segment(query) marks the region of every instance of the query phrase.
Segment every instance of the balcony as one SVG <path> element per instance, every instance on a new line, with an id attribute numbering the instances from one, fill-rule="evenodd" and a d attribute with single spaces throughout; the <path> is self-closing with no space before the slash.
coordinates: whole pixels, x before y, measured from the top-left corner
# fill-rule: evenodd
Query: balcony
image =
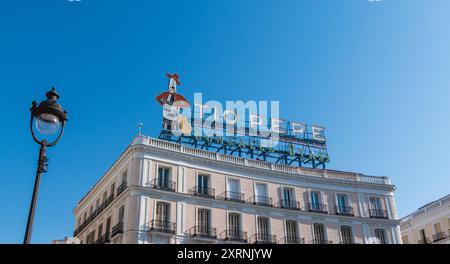
<path id="1" fill-rule="evenodd" d="M 176 183 L 173 181 L 162 181 L 157 179 L 153 179 L 150 183 L 150 187 L 155 189 L 168 191 L 175 192 L 176 190 Z"/>
<path id="2" fill-rule="evenodd" d="M 74 230 L 73 235 L 74 236 L 76 236 L 86 227 L 99 215 L 112 203 L 115 197 L 114 198 L 114 194 L 111 194 L 110 196 L 106 198 L 106 200 L 99 205 L 89 216 L 78 228 Z M 124 188 L 126 188 L 126 183 L 125 186 Z"/>
<path id="3" fill-rule="evenodd" d="M 95 244 L 104 244 L 110 242 L 109 235 L 109 233 L 105 233 L 105 234 L 99 237 L 95 242 Z"/>
<path id="4" fill-rule="evenodd" d="M 281 240 L 278 241 L 279 244 L 305 244 L 305 239 L 297 236 L 295 235 L 284 236 Z"/>
<path id="5" fill-rule="evenodd" d="M 176 223 L 172 222 L 157 220 L 152 220 L 150 223 L 150 231 L 153 232 L 158 232 L 162 233 L 175 234 L 176 230 Z"/>
<path id="6" fill-rule="evenodd" d="M 244 194 L 239 192 L 235 192 L 227 191 L 219 195 L 218 198 L 223 200 L 236 202 L 245 203 Z"/>
<path id="7" fill-rule="evenodd" d="M 124 223 L 123 222 L 119 222 L 119 223 L 112 227 L 111 238 L 118 234 L 122 234 L 124 230 L 123 231 L 123 227 Z"/>
<path id="8" fill-rule="evenodd" d="M 212 188 L 208 188 L 197 186 L 195 186 L 189 190 L 189 192 L 191 195 L 205 197 L 214 199 L 215 197 L 215 190 Z"/>
<path id="9" fill-rule="evenodd" d="M 423 239 L 418 240 L 418 244 L 432 244 L 431 240 L 427 238 L 423 238 Z"/>
<path id="10" fill-rule="evenodd" d="M 370 218 L 387 219 L 388 219 L 388 215 L 386 210 L 371 209 L 369 210 Z"/>
<path id="11" fill-rule="evenodd" d="M 225 230 L 220 234 L 220 238 L 227 241 L 239 242 L 243 243 L 247 243 L 247 232 L 237 231 L 239 230 Z"/>
<path id="12" fill-rule="evenodd" d="M 315 203 L 308 203 L 308 211 L 311 212 L 317 213 L 328 214 L 327 207 L 325 204 Z"/>
<path id="13" fill-rule="evenodd" d="M 354 216 L 353 208 L 351 207 L 340 206 L 336 206 L 336 214 L 339 215 L 350 216 Z"/>
<path id="14" fill-rule="evenodd" d="M 127 182 L 125 181 L 123 181 L 117 189 L 117 196 L 119 196 L 127 187 Z"/>
<path id="15" fill-rule="evenodd" d="M 200 238 L 213 239 L 217 239 L 217 237 L 216 228 L 203 226 L 194 226 L 185 232 L 189 235 L 193 237 Z"/>
<path id="16" fill-rule="evenodd" d="M 275 244 L 277 243 L 275 235 L 272 235 L 260 233 L 256 233 L 249 238 L 250 243 L 257 244 Z"/>
<path id="17" fill-rule="evenodd" d="M 300 202 L 291 200 L 287 200 L 281 199 L 279 202 L 278 207 L 286 209 L 296 210 L 300 211 L 301 209 Z"/>
<path id="18" fill-rule="evenodd" d="M 439 232 L 433 235 L 433 242 L 435 242 L 446 239 L 447 237 L 445 233 L 446 232 Z"/>
<path id="19" fill-rule="evenodd" d="M 261 196 L 254 196 L 249 199 L 249 201 L 250 203 L 261 206 L 273 207 L 272 199 L 271 197 Z"/>
<path id="20" fill-rule="evenodd" d="M 309 242 L 312 244 L 332 244 L 332 241 L 324 239 L 314 239 Z"/>

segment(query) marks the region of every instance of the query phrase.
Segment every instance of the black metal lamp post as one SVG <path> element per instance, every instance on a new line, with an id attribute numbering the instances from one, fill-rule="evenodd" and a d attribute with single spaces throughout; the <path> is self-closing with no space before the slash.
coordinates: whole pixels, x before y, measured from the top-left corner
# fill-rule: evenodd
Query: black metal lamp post
<path id="1" fill-rule="evenodd" d="M 38 105 L 35 101 L 32 102 L 30 124 L 30 130 L 34 141 L 40 145 L 38 164 L 32 198 L 30 206 L 26 230 L 24 240 L 24 244 L 29 244 L 31 239 L 32 228 L 34 216 L 35 206 L 37 198 L 41 173 L 46 172 L 47 170 L 47 165 L 46 148 L 56 145 L 63 133 L 65 124 L 67 121 L 67 114 L 57 102 L 59 95 L 54 87 L 46 94 L 47 99 Z M 35 133 L 33 123 L 35 119 L 35 127 L 40 134 L 49 136 L 54 135 L 59 132 L 56 138 L 52 142 L 48 142 L 45 138 L 39 140 Z"/>

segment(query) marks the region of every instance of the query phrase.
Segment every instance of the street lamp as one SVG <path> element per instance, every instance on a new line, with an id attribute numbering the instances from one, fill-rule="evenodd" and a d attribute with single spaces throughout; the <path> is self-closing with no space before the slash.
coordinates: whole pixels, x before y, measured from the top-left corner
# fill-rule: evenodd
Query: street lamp
<path id="1" fill-rule="evenodd" d="M 37 199 L 39 184 L 42 173 L 47 171 L 47 165 L 46 148 L 56 145 L 63 133 L 65 124 L 67 120 L 67 114 L 57 102 L 59 95 L 54 87 L 46 94 L 47 99 L 38 105 L 35 101 L 32 102 L 30 122 L 30 130 L 34 141 L 40 145 L 38 164 L 32 198 L 30 206 L 25 235 L 24 240 L 24 244 L 30 244 L 31 236 L 34 214 L 36 201 Z M 45 137 L 55 135 L 59 133 L 56 138 L 52 142 L 48 142 Z M 45 138 L 39 139 L 34 131 L 34 127 Z"/>

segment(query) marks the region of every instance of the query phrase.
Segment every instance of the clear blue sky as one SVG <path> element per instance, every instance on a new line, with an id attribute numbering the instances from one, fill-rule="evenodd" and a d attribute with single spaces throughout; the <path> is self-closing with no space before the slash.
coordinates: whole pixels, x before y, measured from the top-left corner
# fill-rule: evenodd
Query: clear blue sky
<path id="1" fill-rule="evenodd" d="M 234 1 L 141 1 L 85 0 L 75 3 L 64 0 L 20 1 L 3 1 L 0 5 L 0 82 L 3 110 L 1 124 L 2 154 L 0 158 L 0 243 L 22 243 L 34 178 L 38 147 L 32 140 L 28 128 L 31 100 L 42 100 L 45 92 L 55 84 L 61 95 L 60 101 L 70 114 L 66 132 L 56 147 L 49 149 L 49 170 L 42 178 L 32 242 L 45 243 L 72 234 L 74 221 L 72 211 L 76 203 L 105 172 L 137 133 L 137 123 L 143 121 L 145 134 L 157 136 L 161 123 L 161 109 L 153 98 L 167 86 L 166 72 L 177 72 L 181 77 L 180 92 L 192 101 L 194 92 L 203 92 L 206 100 L 280 100 L 281 116 L 287 119 L 325 125 L 331 161 L 328 168 L 389 176 L 398 188 L 396 195 L 399 213 L 401 217 L 424 204 L 449 193 L 450 136 L 450 2 L 446 0 L 384 0 L 377 2 L 362 0 L 330 1 L 287 1 L 244 0 Z"/>

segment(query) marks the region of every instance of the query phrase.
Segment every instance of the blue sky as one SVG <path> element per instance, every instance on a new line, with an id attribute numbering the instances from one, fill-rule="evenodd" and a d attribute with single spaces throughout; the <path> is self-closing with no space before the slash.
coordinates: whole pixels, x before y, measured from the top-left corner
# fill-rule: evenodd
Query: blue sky
<path id="1" fill-rule="evenodd" d="M 31 100 L 42 100 L 46 91 L 54 84 L 60 93 L 60 101 L 70 114 L 66 131 L 58 145 L 48 150 L 49 170 L 42 178 L 33 233 L 33 243 L 47 243 L 72 233 L 74 221 L 72 211 L 77 202 L 104 173 L 137 133 L 137 123 L 144 122 L 144 134 L 157 136 L 161 122 L 161 109 L 153 98 L 167 87 L 166 72 L 176 72 L 182 77 L 179 92 L 192 101 L 194 92 L 202 92 L 205 100 L 280 100 L 281 116 L 287 119 L 325 125 L 331 162 L 329 168 L 390 177 L 397 186 L 396 198 L 401 217 L 424 204 L 449 193 L 450 179 L 446 166 L 450 163 L 450 122 L 448 116 L 450 112 L 450 2 L 445 0 L 386 0 L 371 2 L 365 0 L 325 1 L 310 0 L 304 1 L 229 0 L 225 1 L 143 1 L 82 0 L 78 2 L 63 0 L 43 1 L 3 1 L 0 5 L 0 83 L 4 113 L 1 122 L 2 154 L 0 158 L 0 206 L 2 213 L 0 220 L 0 243 L 22 243 L 34 178 L 38 147 L 32 140 L 28 128 Z"/>

